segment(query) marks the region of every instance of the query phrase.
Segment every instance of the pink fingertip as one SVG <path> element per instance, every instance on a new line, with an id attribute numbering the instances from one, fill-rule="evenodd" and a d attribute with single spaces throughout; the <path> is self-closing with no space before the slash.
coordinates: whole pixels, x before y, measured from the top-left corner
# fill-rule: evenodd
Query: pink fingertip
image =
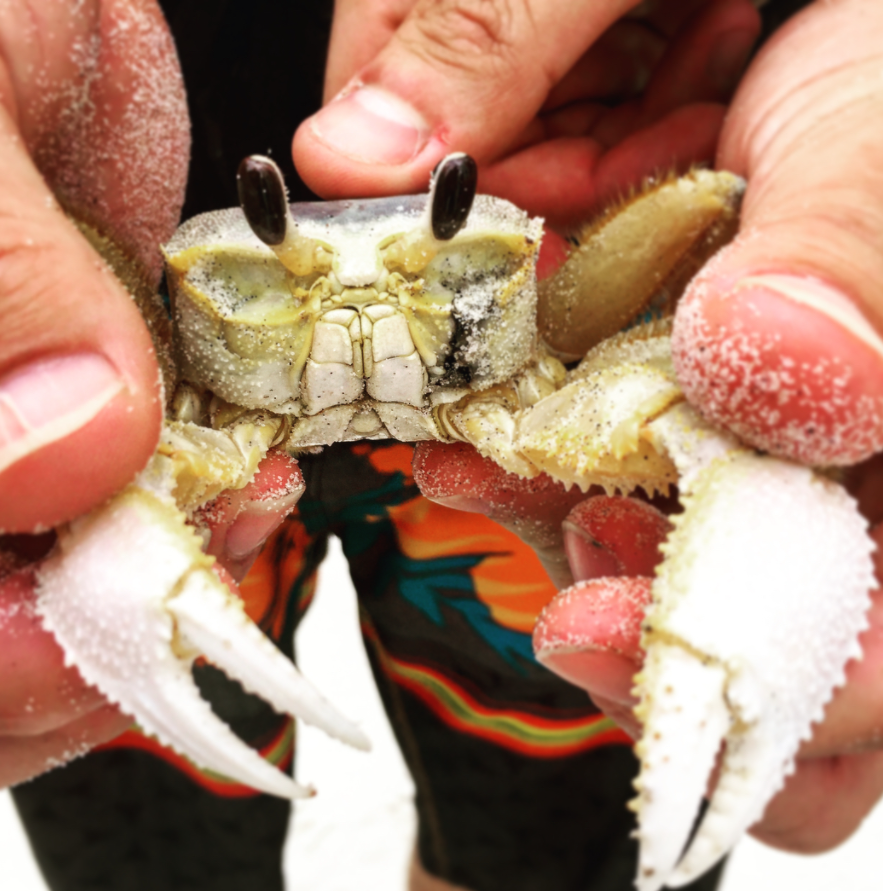
<path id="1" fill-rule="evenodd" d="M 582 501 L 571 510 L 563 524 L 565 550 L 573 577 L 578 580 L 586 580 L 608 576 L 651 576 L 662 557 L 659 547 L 668 535 L 671 525 L 667 517 L 650 504 L 629 497 L 598 495 Z"/>
<path id="2" fill-rule="evenodd" d="M 273 531 L 279 526 L 295 506 L 300 496 L 300 491 L 292 495 L 270 501 L 255 502 L 245 505 L 227 531 L 224 546 L 225 553 L 234 559 L 240 559 L 251 554 L 260 548 Z"/>
<path id="3" fill-rule="evenodd" d="M 579 580 L 588 580 L 605 577 L 615 577 L 623 574 L 622 564 L 615 554 L 606 548 L 584 530 L 567 521 L 562 524 L 564 545 L 569 567 L 573 578 Z"/>
<path id="4" fill-rule="evenodd" d="M 847 465 L 861 461 L 883 448 L 883 341 L 854 305 L 839 291 L 818 279 L 768 273 L 746 276 L 737 281 L 715 275 L 713 267 L 709 274 L 695 282 L 679 307 L 672 338 L 672 350 L 678 377 L 688 398 L 713 422 L 727 427 L 756 448 L 813 465 Z"/>
<path id="5" fill-rule="evenodd" d="M 534 652 L 548 654 L 552 651 L 576 651 L 588 650 L 609 652 L 635 661 L 643 655 L 640 648 L 641 625 L 646 607 L 650 600 L 651 579 L 619 577 L 597 579 L 576 584 L 558 594 L 544 609 L 539 616 L 533 632 Z"/>
<path id="6" fill-rule="evenodd" d="M 541 281 L 555 273 L 566 260 L 572 249 L 567 240 L 548 227 L 544 227 L 543 236 L 538 256 L 536 270 L 537 278 Z"/>

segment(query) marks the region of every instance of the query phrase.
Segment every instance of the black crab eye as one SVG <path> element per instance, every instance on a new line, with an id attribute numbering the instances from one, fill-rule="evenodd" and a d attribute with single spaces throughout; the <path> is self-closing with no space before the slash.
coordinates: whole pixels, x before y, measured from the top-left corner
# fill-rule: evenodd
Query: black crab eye
<path id="1" fill-rule="evenodd" d="M 281 172 L 275 162 L 265 156 L 253 155 L 242 159 L 237 172 L 237 185 L 240 204 L 249 225 L 257 237 L 263 242 L 271 247 L 280 245 L 285 239 L 289 211 L 285 186 Z"/>
<path id="2" fill-rule="evenodd" d="M 475 160 L 465 153 L 457 153 L 448 156 L 441 161 L 433 173 L 431 199 L 431 224 L 434 237 L 438 240 L 445 241 L 454 237 L 465 225 L 476 193 L 477 181 L 477 166 Z"/>

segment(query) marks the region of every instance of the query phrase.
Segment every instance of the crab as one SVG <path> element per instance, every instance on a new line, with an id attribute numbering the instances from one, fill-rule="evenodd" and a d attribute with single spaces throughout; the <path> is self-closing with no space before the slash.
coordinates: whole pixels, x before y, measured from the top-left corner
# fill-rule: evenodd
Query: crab
<path id="1" fill-rule="evenodd" d="M 704 420 L 683 396 L 670 361 L 670 320 L 677 297 L 691 276 L 735 231 L 743 182 L 730 174 L 698 170 L 680 179 L 664 177 L 605 214 L 582 234 L 562 268 L 541 286 L 538 316 L 536 262 L 543 224 L 498 198 L 476 195 L 476 164 L 457 153 L 438 165 L 426 195 L 289 206 L 280 172 L 269 158 L 249 157 L 239 169 L 240 208 L 199 216 L 184 224 L 164 248 L 175 330 L 170 340 L 159 311 L 149 315 L 165 368 L 168 408 L 161 441 L 149 466 L 110 502 L 59 530 L 56 550 L 39 568 L 38 610 L 73 665 L 145 729 L 198 764 L 280 797 L 310 794 L 238 740 L 200 697 L 189 670 L 202 654 L 279 710 L 299 717 L 356 746 L 367 747 L 362 731 L 337 714 L 261 633 L 213 571 L 201 534 L 200 510 L 221 492 L 246 486 L 271 447 L 296 455 L 336 442 L 369 439 L 465 441 L 519 477 L 546 473 L 568 486 L 602 486 L 610 493 L 678 491 L 683 512 L 674 516 L 643 630 L 646 664 L 636 680 L 643 734 L 638 746 L 639 891 L 684 884 L 714 865 L 756 820 L 793 767 L 795 755 L 858 650 L 874 576 L 866 524 L 846 491 L 824 473 L 756 452 Z M 726 747 L 709 807 L 687 845 L 721 743 Z M 761 630 L 750 622 L 761 606 L 768 620 Z"/>

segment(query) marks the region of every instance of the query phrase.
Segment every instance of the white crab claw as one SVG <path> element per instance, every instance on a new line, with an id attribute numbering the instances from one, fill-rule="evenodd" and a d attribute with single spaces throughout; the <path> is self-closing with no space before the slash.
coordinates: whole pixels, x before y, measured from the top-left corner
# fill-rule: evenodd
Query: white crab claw
<path id="1" fill-rule="evenodd" d="M 84 678 L 136 719 L 141 727 L 200 766 L 279 797 L 302 797 L 313 793 L 278 771 L 233 734 L 202 699 L 190 672 L 193 660 L 201 652 L 279 710 L 310 720 L 327 732 L 364 748 L 367 743 L 362 733 L 334 711 L 270 642 L 256 643 L 261 634 L 210 568 L 213 561 L 202 553 L 199 540 L 172 501 L 134 485 L 108 503 L 60 532 L 58 549 L 39 569 L 38 611 L 63 648 L 67 663 L 75 664 Z M 218 634 L 218 640 L 209 644 L 211 633 Z"/>
<path id="2" fill-rule="evenodd" d="M 663 548 L 667 558 L 659 568 L 641 642 L 649 655 L 637 682 L 643 733 L 638 749 L 643 764 L 637 781 L 640 851 L 638 885 L 641 891 L 684 885 L 712 867 L 757 819 L 793 769 L 795 755 L 837 687 L 844 682 L 844 665 L 861 654 L 857 639 L 864 627 L 874 577 L 866 522 L 844 489 L 807 468 L 747 451 L 709 428 L 684 404 L 651 425 L 678 467 L 684 513 L 673 517 L 674 531 Z M 707 811 L 684 854 L 721 743 L 726 745 L 720 776 Z"/>
<path id="3" fill-rule="evenodd" d="M 303 721 L 320 727 L 331 736 L 365 752 L 371 748 L 367 736 L 350 722 L 337 714 L 288 659 L 282 657 L 276 648 L 246 614 L 240 601 L 232 598 L 226 588 L 218 584 L 212 573 L 191 573 L 180 592 L 169 603 L 168 607 L 177 621 L 177 631 L 211 662 L 241 683 L 246 690 L 260 696 L 280 713 L 295 714 Z"/>

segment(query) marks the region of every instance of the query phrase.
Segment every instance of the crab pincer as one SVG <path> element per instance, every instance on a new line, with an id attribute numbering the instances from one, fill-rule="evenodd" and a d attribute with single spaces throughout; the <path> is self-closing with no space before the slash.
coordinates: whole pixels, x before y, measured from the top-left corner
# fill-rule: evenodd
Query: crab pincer
<path id="1" fill-rule="evenodd" d="M 159 453 L 145 472 L 108 503 L 59 530 L 56 551 L 39 567 L 38 612 L 82 676 L 125 712 L 134 716 L 141 728 L 200 766 L 274 795 L 299 798 L 312 793 L 277 770 L 237 737 L 202 698 L 190 671 L 195 659 L 201 655 L 281 712 L 296 716 L 361 749 L 369 746 L 360 730 L 339 716 L 246 614 L 241 601 L 214 571 L 214 559 L 203 552 L 204 542 L 172 494 L 186 486 L 179 456 Z M 164 444 L 179 451 L 187 428 L 165 432 Z M 304 488 L 298 473 L 293 494 Z M 229 448 L 230 464 L 235 465 L 234 450 Z M 189 457 L 201 457 L 196 445 Z"/>

